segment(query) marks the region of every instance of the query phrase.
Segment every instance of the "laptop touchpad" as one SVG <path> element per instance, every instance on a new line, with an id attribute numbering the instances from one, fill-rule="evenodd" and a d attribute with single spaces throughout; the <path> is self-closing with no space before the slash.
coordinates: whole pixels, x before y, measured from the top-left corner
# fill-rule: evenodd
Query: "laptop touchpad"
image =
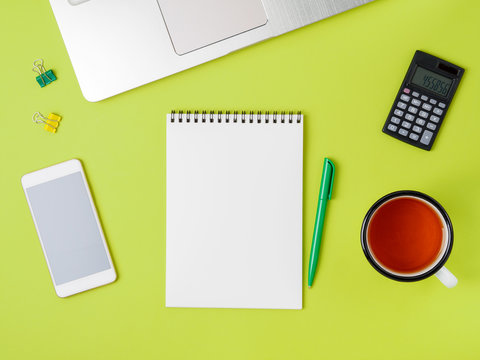
<path id="1" fill-rule="evenodd" d="M 267 17 L 261 0 L 158 0 L 167 28 L 175 50 L 177 54 L 182 55 L 192 51 L 266 24 Z"/>

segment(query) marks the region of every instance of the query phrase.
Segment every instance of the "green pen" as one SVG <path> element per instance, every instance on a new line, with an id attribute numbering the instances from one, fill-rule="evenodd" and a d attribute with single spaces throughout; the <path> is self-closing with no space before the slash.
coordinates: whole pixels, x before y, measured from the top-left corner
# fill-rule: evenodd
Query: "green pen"
<path id="1" fill-rule="evenodd" d="M 335 169 L 333 162 L 327 158 L 325 158 L 324 162 L 322 178 L 319 193 L 318 204 L 314 229 L 311 250 L 309 264 L 308 285 L 309 289 L 312 285 L 316 270 L 320 246 L 324 223 L 327 201 L 331 199 Z"/>

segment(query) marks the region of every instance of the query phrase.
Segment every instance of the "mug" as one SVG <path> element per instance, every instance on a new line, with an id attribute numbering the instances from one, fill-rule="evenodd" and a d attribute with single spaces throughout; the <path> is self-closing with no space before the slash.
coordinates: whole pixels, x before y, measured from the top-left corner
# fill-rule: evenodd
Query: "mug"
<path id="1" fill-rule="evenodd" d="M 379 273 L 393 280 L 410 282 L 424 279 L 434 274 L 448 288 L 454 287 L 457 283 L 456 277 L 451 273 L 444 266 L 451 252 L 453 244 L 453 229 L 451 221 L 444 208 L 435 200 L 429 196 L 420 192 L 404 190 L 394 192 L 386 195 L 377 201 L 368 211 L 363 221 L 361 232 L 361 242 L 364 253 L 368 261 Z"/>

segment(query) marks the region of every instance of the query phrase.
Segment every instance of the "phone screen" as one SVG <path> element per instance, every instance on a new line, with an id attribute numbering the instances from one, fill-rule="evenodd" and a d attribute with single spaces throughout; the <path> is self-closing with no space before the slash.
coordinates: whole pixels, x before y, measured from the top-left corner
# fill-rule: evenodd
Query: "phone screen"
<path id="1" fill-rule="evenodd" d="M 76 172 L 65 176 L 27 188 L 26 191 L 39 233 L 56 286 L 106 270 L 111 268 L 99 227 L 97 223 L 93 207 L 81 172 Z"/>

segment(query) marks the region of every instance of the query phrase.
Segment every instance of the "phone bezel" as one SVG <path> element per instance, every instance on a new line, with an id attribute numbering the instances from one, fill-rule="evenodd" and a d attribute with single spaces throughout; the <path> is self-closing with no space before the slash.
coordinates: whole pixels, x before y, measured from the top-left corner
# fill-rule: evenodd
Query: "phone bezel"
<path id="1" fill-rule="evenodd" d="M 42 249 L 56 293 L 60 297 L 65 297 L 97 287 L 110 283 L 116 280 L 116 274 L 101 225 L 88 184 L 81 162 L 77 159 L 73 159 L 24 175 L 21 180 L 22 185 Z M 91 206 L 110 266 L 109 269 L 74 280 L 60 285 L 56 285 L 47 255 L 30 202 L 26 189 L 44 183 L 76 172 L 80 172 L 88 195 Z"/>

